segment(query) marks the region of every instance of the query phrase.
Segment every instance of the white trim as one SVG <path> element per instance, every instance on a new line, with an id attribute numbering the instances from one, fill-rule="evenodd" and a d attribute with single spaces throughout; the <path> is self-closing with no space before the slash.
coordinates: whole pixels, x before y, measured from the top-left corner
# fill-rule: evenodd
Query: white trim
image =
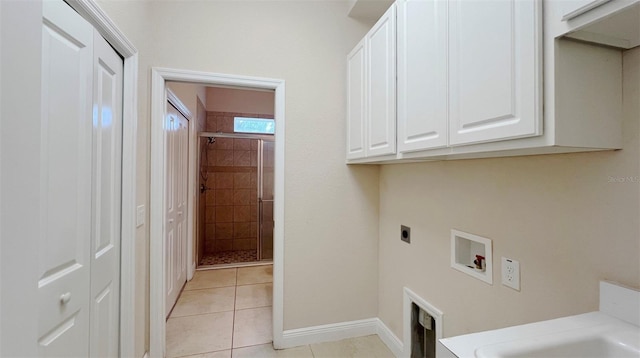
<path id="1" fill-rule="evenodd" d="M 137 109 L 138 52 L 132 44 L 93 0 L 66 0 L 69 5 L 94 27 L 120 55 L 124 57 L 123 90 L 122 184 L 121 233 L 121 264 L 120 317 L 120 357 L 134 356 L 135 338 L 135 321 L 131 318 L 135 316 L 135 248 L 136 226 L 135 220 L 136 214 L 136 169 Z"/>
<path id="2" fill-rule="evenodd" d="M 167 94 L 167 99 L 170 104 L 171 104 L 189 121 L 193 120 L 193 116 L 191 112 L 189 110 L 175 93 L 168 88 L 166 88 Z"/>
<path id="3" fill-rule="evenodd" d="M 397 357 L 402 357 L 404 349 L 402 341 L 394 335 L 388 327 L 378 318 L 371 318 L 360 320 L 352 321 L 288 330 L 283 332 L 282 348 L 289 348 L 304 345 L 334 341 L 376 334 L 391 351 Z"/>
<path id="4" fill-rule="evenodd" d="M 438 309 L 419 296 L 407 287 L 403 287 L 403 345 L 404 349 L 402 357 L 411 357 L 411 304 L 414 303 L 423 310 L 433 317 L 436 323 L 436 340 L 443 338 L 443 313 Z"/>
<path id="5" fill-rule="evenodd" d="M 137 317 L 135 309 L 136 271 L 135 241 L 137 225 L 136 220 L 136 211 L 137 205 L 136 200 L 137 154 L 137 93 L 138 71 L 138 53 L 124 59 L 124 67 L 123 113 L 122 184 L 122 224 L 121 247 L 121 284 L 120 307 L 120 357 L 134 356 L 135 348 L 135 321 L 132 317 Z"/>
<path id="6" fill-rule="evenodd" d="M 283 332 L 282 348 L 288 348 L 311 344 L 334 341 L 351 338 L 377 334 L 378 329 L 379 319 L 374 318 L 352 321 L 308 327 L 304 328 L 289 330 Z"/>
<path id="7" fill-rule="evenodd" d="M 165 93 L 166 81 L 180 81 L 215 86 L 229 86 L 246 88 L 275 90 L 275 115 L 276 123 L 274 209 L 275 228 L 274 226 L 273 329 L 274 347 L 279 348 L 283 347 L 283 283 L 284 221 L 284 190 L 285 96 L 285 80 L 238 76 L 162 68 L 152 68 L 151 79 L 151 121 L 150 125 L 151 147 L 150 218 L 150 238 L 164 238 L 164 223 L 162 209 L 164 205 L 164 146 L 163 121 L 166 99 Z M 150 247 L 150 357 L 163 357 L 165 348 L 165 334 L 166 324 L 164 314 L 164 241 L 151 239 Z"/>
<path id="8" fill-rule="evenodd" d="M 136 54 L 138 51 L 101 8 L 97 4 L 94 0 L 65 0 L 68 4 L 86 20 L 91 23 L 96 30 L 102 35 L 117 52 L 125 58 L 131 57 Z"/>
<path id="9" fill-rule="evenodd" d="M 391 351 L 395 357 L 402 357 L 404 350 L 404 345 L 402 341 L 385 325 L 383 321 L 378 318 L 377 333 L 379 337 Z"/>

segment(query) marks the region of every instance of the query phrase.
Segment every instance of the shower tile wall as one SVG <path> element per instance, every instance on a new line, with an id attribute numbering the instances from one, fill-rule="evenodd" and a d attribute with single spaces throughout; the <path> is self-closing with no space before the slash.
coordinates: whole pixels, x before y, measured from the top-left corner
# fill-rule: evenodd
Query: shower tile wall
<path id="1" fill-rule="evenodd" d="M 206 158 L 202 158 L 204 169 L 208 175 L 206 186 L 210 189 L 205 192 L 204 220 L 205 224 L 205 244 L 204 253 L 209 254 L 222 251 L 251 250 L 257 250 L 257 140 L 245 139 L 217 138 L 214 144 L 206 144 L 207 148 Z M 239 113 L 217 112 L 207 112 L 206 132 L 216 132 L 233 133 L 233 120 L 234 116 L 272 118 L 272 116 Z M 201 140 L 206 143 L 206 138 Z"/>

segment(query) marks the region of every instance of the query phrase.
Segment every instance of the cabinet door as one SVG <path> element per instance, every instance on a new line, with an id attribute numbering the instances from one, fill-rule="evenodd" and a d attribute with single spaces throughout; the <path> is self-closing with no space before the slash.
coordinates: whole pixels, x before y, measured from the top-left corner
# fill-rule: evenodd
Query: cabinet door
<path id="1" fill-rule="evenodd" d="M 396 150 L 396 107 L 395 103 L 396 89 L 396 67 L 395 60 L 396 54 L 395 39 L 396 35 L 395 26 L 396 11 L 394 3 L 366 36 L 367 64 L 366 69 L 367 77 L 367 113 L 368 123 L 366 145 L 368 157 L 390 154 L 394 154 Z"/>
<path id="2" fill-rule="evenodd" d="M 347 58 L 347 159 L 356 159 L 366 157 L 365 144 L 365 120 L 366 116 L 365 111 L 365 97 L 366 93 L 365 74 L 365 58 L 366 54 L 365 47 L 365 38 L 351 51 Z"/>
<path id="3" fill-rule="evenodd" d="M 398 2 L 398 50 L 397 59 L 398 77 L 397 82 L 398 148 L 399 152 L 406 152 L 444 147 L 447 145 L 447 10 L 445 1 L 406 0 Z"/>
<path id="4" fill-rule="evenodd" d="M 479 1 L 453 0 L 449 2 L 449 39 L 450 59 L 449 63 L 450 95 L 450 146 L 541 135 L 541 1 L 531 0 L 501 0 Z"/>

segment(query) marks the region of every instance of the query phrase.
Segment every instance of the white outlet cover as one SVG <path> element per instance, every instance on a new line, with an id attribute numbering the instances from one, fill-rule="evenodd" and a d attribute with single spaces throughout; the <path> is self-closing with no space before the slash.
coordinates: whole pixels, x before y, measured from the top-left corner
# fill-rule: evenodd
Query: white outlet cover
<path id="1" fill-rule="evenodd" d="M 502 257 L 501 260 L 501 266 L 502 284 L 515 290 L 520 291 L 520 267 L 518 261 Z"/>

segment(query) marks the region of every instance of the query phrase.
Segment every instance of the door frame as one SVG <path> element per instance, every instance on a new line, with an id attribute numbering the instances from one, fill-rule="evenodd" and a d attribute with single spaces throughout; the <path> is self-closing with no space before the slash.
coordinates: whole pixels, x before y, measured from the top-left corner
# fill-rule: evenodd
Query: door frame
<path id="1" fill-rule="evenodd" d="M 99 32 L 124 60 L 123 84 L 122 163 L 121 243 L 120 278 L 120 317 L 119 342 L 120 356 L 125 357 L 134 356 L 135 344 L 135 321 L 131 318 L 135 316 L 135 263 L 136 213 L 136 150 L 137 128 L 137 107 L 138 51 L 94 0 L 64 0 Z"/>
<path id="2" fill-rule="evenodd" d="M 165 268 L 164 255 L 164 241 L 157 238 L 164 238 L 165 231 L 163 218 L 164 198 L 164 174 L 165 152 L 163 122 L 165 111 L 167 81 L 178 81 L 210 86 L 227 86 L 263 90 L 275 90 L 275 119 L 277 124 L 275 132 L 274 209 L 274 221 L 273 298 L 273 343 L 276 348 L 282 347 L 283 337 L 283 284 L 284 221 L 285 117 L 285 80 L 191 71 L 187 70 L 153 67 L 151 77 L 151 118 L 150 125 L 151 145 L 150 220 L 150 316 L 150 357 L 163 357 L 165 352 L 166 325 L 164 313 L 165 301 L 164 273 Z M 193 245 L 193 240 L 189 240 L 187 245 Z M 194 217 L 188 217 L 189 222 Z M 190 187 L 195 184 L 189 182 Z"/>

